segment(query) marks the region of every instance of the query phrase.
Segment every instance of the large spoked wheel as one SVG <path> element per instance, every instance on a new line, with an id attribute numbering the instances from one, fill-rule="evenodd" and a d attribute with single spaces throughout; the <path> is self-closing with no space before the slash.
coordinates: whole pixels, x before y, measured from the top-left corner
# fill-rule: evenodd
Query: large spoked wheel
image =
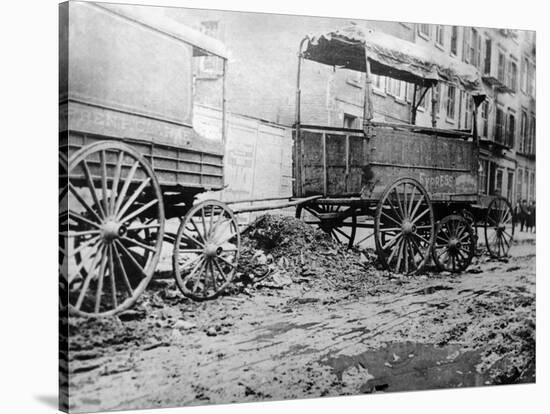
<path id="1" fill-rule="evenodd" d="M 205 300 L 215 298 L 231 283 L 237 268 L 240 250 L 240 236 L 237 222 L 232 212 L 224 203 L 214 200 L 207 200 L 193 207 L 181 222 L 175 241 L 173 255 L 173 263 L 174 275 L 178 286 L 184 295 L 195 300 Z"/>
<path id="2" fill-rule="evenodd" d="M 432 205 L 426 191 L 418 181 L 408 178 L 403 178 L 398 180 L 386 189 L 378 204 L 375 216 L 375 242 L 379 260 L 385 268 L 393 272 L 408 274 L 420 271 L 429 260 L 434 240 L 434 217 Z"/>
<path id="3" fill-rule="evenodd" d="M 512 243 L 514 232 L 513 212 L 510 203 L 504 197 L 499 197 L 492 200 L 488 207 L 485 225 L 485 240 L 487 249 L 490 255 L 495 258 L 501 258 L 507 256 Z"/>
<path id="4" fill-rule="evenodd" d="M 334 240 L 345 245 L 349 248 L 354 246 L 356 231 L 357 217 L 354 211 L 347 211 L 354 207 L 326 204 L 317 204 L 309 206 L 297 206 L 295 214 L 296 218 L 304 220 L 307 223 L 315 226 L 327 233 Z"/>
<path id="5" fill-rule="evenodd" d="M 68 211 L 59 213 L 66 216 L 66 225 L 60 234 L 65 244 L 65 259 L 68 267 L 69 307 L 70 312 L 79 316 L 94 317 L 113 315 L 132 306 L 144 290 L 152 277 L 160 256 L 164 230 L 164 212 L 162 194 L 153 170 L 137 151 L 122 143 L 114 142 L 99 142 L 83 148 L 74 155 L 69 164 L 68 197 Z"/>
<path id="6" fill-rule="evenodd" d="M 475 235 L 469 223 L 464 217 L 457 215 L 445 216 L 437 225 L 435 242 L 433 250 L 433 255 L 434 261 L 440 270 L 444 270 L 456 273 L 463 271 L 469 266 L 473 258 L 475 251 Z"/>
<path id="7" fill-rule="evenodd" d="M 66 238 L 61 236 L 61 233 L 67 229 L 68 217 L 67 197 L 68 187 L 68 162 L 65 154 L 59 152 L 59 159 L 58 181 L 59 207 L 60 214 L 58 222 L 59 230 L 58 245 L 59 287 L 59 303 L 60 311 L 64 312 L 68 305 L 67 297 L 68 287 L 68 278 L 66 256 Z"/>

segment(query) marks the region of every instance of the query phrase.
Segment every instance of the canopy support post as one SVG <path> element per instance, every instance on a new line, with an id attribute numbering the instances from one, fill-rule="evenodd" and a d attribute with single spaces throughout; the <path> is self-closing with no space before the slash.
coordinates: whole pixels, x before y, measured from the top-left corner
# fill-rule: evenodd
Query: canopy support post
<path id="1" fill-rule="evenodd" d="M 435 128 L 437 124 L 436 117 L 436 109 L 437 101 L 435 95 L 435 84 L 432 84 L 431 89 L 432 94 L 431 97 L 431 119 L 432 127 Z"/>
<path id="2" fill-rule="evenodd" d="M 364 102 L 363 125 L 363 130 L 366 131 L 371 122 L 373 118 L 372 97 L 372 81 L 371 77 L 370 62 L 365 49 L 365 81 Z"/>
<path id="3" fill-rule="evenodd" d="M 417 86 L 415 83 L 413 89 L 413 94 L 411 106 L 410 120 L 410 124 L 415 125 L 416 121 L 416 113 L 417 107 L 416 102 L 417 90 Z"/>
<path id="4" fill-rule="evenodd" d="M 226 91 L 227 64 L 227 60 L 223 59 L 222 72 L 222 127 L 221 131 L 222 143 L 225 144 L 226 142 L 226 132 L 227 128 L 226 121 L 227 102 Z"/>

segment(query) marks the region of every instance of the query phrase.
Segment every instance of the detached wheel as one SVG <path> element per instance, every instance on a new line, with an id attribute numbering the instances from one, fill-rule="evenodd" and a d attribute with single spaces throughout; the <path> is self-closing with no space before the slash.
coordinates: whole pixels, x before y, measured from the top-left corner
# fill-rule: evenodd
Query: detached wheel
<path id="1" fill-rule="evenodd" d="M 476 243 L 476 238 L 471 226 L 464 217 L 457 215 L 451 215 L 446 217 L 438 223 L 433 251 L 433 255 L 434 261 L 439 269 L 456 273 L 464 271 L 470 264 L 474 256 Z"/>
<path id="2" fill-rule="evenodd" d="M 195 300 L 205 300 L 215 298 L 231 283 L 237 268 L 240 250 L 240 236 L 237 222 L 232 212 L 224 203 L 214 200 L 209 200 L 194 206 L 187 214 L 181 223 L 174 243 L 173 260 L 174 275 L 178 286 L 184 295 Z"/>
<path id="3" fill-rule="evenodd" d="M 491 257 L 500 258 L 507 256 L 513 240 L 514 230 L 514 225 L 512 209 L 509 201 L 501 196 L 492 200 L 488 207 L 485 225 L 485 240 L 487 249 Z"/>
<path id="4" fill-rule="evenodd" d="M 347 248 L 352 248 L 354 245 L 357 227 L 356 228 L 357 218 L 355 211 L 347 215 L 349 209 L 356 209 L 352 207 L 328 204 L 314 204 L 316 205 L 297 206 L 295 217 L 304 220 L 307 224 L 314 225 L 329 235 L 334 240 L 347 246 Z M 346 215 L 344 219 L 340 218 L 342 215 Z"/>
<path id="5" fill-rule="evenodd" d="M 133 305 L 152 278 L 160 256 L 164 230 L 164 213 L 162 193 L 152 168 L 138 152 L 120 142 L 99 142 L 83 148 L 74 155 L 69 164 L 67 225 L 59 234 L 65 241 L 65 258 L 68 268 L 69 309 L 72 314 L 88 317 L 110 316 L 122 311 Z"/>
<path id="6" fill-rule="evenodd" d="M 375 216 L 375 242 L 379 260 L 386 269 L 396 273 L 410 274 L 420 271 L 429 260 L 434 240 L 434 215 L 432 205 L 426 191 L 418 181 L 410 178 L 401 178 L 387 188 L 378 204 Z"/>

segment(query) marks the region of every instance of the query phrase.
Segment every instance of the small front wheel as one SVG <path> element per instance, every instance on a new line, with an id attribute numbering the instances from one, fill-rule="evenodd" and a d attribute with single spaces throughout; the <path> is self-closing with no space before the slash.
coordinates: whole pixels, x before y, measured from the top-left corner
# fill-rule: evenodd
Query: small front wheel
<path id="1" fill-rule="evenodd" d="M 237 268 L 240 250 L 240 236 L 237 221 L 228 206 L 220 201 L 208 200 L 194 206 L 182 220 L 174 243 L 173 260 L 174 275 L 178 286 L 184 295 L 195 300 L 205 300 L 215 298 L 231 283 Z"/>
<path id="2" fill-rule="evenodd" d="M 512 209 L 510 203 L 504 197 L 497 197 L 492 200 L 488 207 L 485 225 L 485 236 L 486 246 L 490 255 L 495 258 L 501 258 L 507 256 L 512 243 L 514 232 L 514 225 Z"/>
<path id="3" fill-rule="evenodd" d="M 433 259 L 439 269 L 456 273 L 464 271 L 470 264 L 473 258 L 475 252 L 476 240 L 475 235 L 469 223 L 464 217 L 457 215 L 451 215 L 443 218 L 437 225 L 436 236 L 433 251 Z"/>

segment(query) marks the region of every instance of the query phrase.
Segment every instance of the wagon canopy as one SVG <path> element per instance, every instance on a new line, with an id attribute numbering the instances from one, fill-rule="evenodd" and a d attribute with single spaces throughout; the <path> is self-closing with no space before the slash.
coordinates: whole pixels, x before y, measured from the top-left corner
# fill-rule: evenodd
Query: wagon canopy
<path id="1" fill-rule="evenodd" d="M 475 97 L 476 102 L 481 102 L 484 98 L 485 94 L 483 90 L 480 73 L 474 66 L 464 63 L 445 54 L 393 36 L 352 25 L 345 28 L 316 36 L 308 36 L 303 52 L 303 58 L 328 65 L 342 67 L 362 72 L 366 72 L 366 56 L 369 60 L 371 73 L 390 77 L 423 86 L 430 86 L 440 81 L 456 84 Z"/>
<path id="2" fill-rule="evenodd" d="M 162 7 L 139 6 L 130 6 L 122 4 L 104 3 L 93 3 L 98 7 L 106 9 L 119 15 L 172 37 L 193 46 L 193 52 L 195 56 L 212 55 L 225 59 L 229 58 L 229 54 L 223 43 L 213 37 L 208 36 L 177 21 L 167 16 Z"/>

